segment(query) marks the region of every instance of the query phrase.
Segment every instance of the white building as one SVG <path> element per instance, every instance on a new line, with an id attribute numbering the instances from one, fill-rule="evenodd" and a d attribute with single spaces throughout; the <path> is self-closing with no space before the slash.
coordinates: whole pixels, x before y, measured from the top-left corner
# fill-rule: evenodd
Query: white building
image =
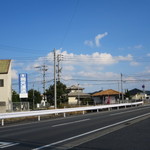
<path id="1" fill-rule="evenodd" d="M 12 94 L 11 79 L 11 60 L 0 60 L 0 112 L 6 112 L 6 111 L 11 109 L 11 105 L 10 103 L 12 100 Z"/>
<path id="2" fill-rule="evenodd" d="M 90 98 L 90 94 L 83 93 L 84 88 L 82 88 L 78 86 L 72 85 L 72 86 L 67 88 L 68 92 L 69 92 L 67 96 L 68 96 L 68 104 L 74 104 L 72 105 L 80 104 L 81 103 L 83 99 L 88 98 Z"/>

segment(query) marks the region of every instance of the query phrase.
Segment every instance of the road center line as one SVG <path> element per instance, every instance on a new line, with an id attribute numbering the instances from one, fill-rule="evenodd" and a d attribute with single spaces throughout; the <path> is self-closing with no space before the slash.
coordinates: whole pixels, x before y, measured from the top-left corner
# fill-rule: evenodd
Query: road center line
<path id="1" fill-rule="evenodd" d="M 53 127 L 64 126 L 65 125 L 77 123 L 87 121 L 91 119 L 82 119 L 84 120 L 79 120 L 70 122 L 59 124 L 51 126 Z"/>
<path id="2" fill-rule="evenodd" d="M 117 125 L 119 125 L 123 123 L 127 123 L 126 122 L 134 120 L 142 117 L 150 115 L 150 113 L 148 113 L 138 116 L 128 119 L 122 121 L 109 125 L 105 126 L 101 128 L 96 129 L 88 132 L 86 132 L 82 134 L 77 135 L 63 140 L 59 141 L 49 144 L 42 146 L 31 150 L 39 150 L 49 147 L 62 143 L 70 140 L 78 138 L 83 136 L 88 135 L 92 133 L 94 133 L 98 131 L 103 130 L 108 128 L 113 127 Z"/>

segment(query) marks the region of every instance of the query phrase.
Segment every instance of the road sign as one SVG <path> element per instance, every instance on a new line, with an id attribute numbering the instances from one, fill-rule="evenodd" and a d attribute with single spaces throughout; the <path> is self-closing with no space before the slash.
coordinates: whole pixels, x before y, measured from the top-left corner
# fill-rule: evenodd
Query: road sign
<path id="1" fill-rule="evenodd" d="M 22 73 L 20 74 L 19 75 L 19 97 L 22 98 L 28 98 L 28 94 L 27 83 L 27 74 L 26 73 Z"/>

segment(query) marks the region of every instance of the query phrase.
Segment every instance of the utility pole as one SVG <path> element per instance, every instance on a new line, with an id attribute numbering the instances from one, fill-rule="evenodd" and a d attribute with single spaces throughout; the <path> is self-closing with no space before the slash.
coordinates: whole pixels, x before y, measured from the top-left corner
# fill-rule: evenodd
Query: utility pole
<path id="1" fill-rule="evenodd" d="M 35 102 L 34 96 L 35 98 L 34 91 L 34 82 L 33 85 L 33 111 L 35 107 L 34 104 L 35 104 L 34 100 Z"/>
<path id="2" fill-rule="evenodd" d="M 63 55 L 59 54 L 57 56 L 57 81 L 60 81 L 60 75 L 62 68 L 60 66 L 60 61 L 62 60 L 62 56 Z"/>
<path id="3" fill-rule="evenodd" d="M 78 85 L 78 104 L 80 107 L 80 101 L 79 88 L 79 83 Z"/>
<path id="4" fill-rule="evenodd" d="M 119 97 L 119 104 L 120 102 L 120 82 L 118 80 L 118 85 Z"/>
<path id="5" fill-rule="evenodd" d="M 46 100 L 45 95 L 45 91 L 46 87 L 45 89 L 46 80 L 45 77 L 47 69 L 48 70 L 46 65 L 44 64 L 45 65 L 34 67 L 36 68 L 40 68 L 41 72 L 42 70 L 43 78 L 43 83 L 42 81 L 43 85 L 43 100 L 45 101 Z"/>
<path id="6" fill-rule="evenodd" d="M 122 96 L 122 100 L 124 103 L 124 99 L 123 90 L 123 82 L 122 78 L 123 76 L 121 72 L 121 90 Z"/>
<path id="7" fill-rule="evenodd" d="M 56 81 L 56 50 L 54 48 L 54 108 L 57 109 L 57 97 L 56 92 L 57 94 Z"/>
<path id="8" fill-rule="evenodd" d="M 45 100 L 45 82 L 46 84 L 45 76 L 45 72 L 49 69 L 46 69 L 45 63 L 42 67 L 43 75 L 43 90 L 44 102 Z"/>

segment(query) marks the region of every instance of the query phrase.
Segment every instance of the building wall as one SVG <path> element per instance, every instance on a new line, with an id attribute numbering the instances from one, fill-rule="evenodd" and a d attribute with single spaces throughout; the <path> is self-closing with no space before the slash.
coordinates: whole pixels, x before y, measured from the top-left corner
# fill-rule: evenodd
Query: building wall
<path id="1" fill-rule="evenodd" d="M 116 103 L 117 102 L 115 98 L 115 96 L 108 96 L 110 97 L 106 96 L 100 96 L 102 97 L 95 96 L 94 98 L 93 96 L 94 103 L 97 104 L 107 104 L 109 99 L 109 103 L 112 104 Z"/>
<path id="2" fill-rule="evenodd" d="M 103 100 L 101 99 L 99 98 L 101 97 L 93 97 L 94 103 L 95 104 L 103 104 Z"/>
<path id="3" fill-rule="evenodd" d="M 79 101 L 75 98 L 77 97 L 69 97 L 68 100 L 68 104 L 77 104 L 78 102 Z"/>
<path id="4" fill-rule="evenodd" d="M 0 79 L 3 79 L 4 81 L 4 87 L 0 87 L 0 102 L 5 102 L 6 104 L 6 110 L 10 110 L 11 108 L 10 103 L 12 100 L 12 94 L 11 79 L 11 62 L 10 65 L 9 69 L 8 74 L 0 74 Z"/>
<path id="5" fill-rule="evenodd" d="M 141 99 L 145 99 L 147 96 L 148 95 L 143 93 L 139 93 L 137 94 L 133 96 L 132 95 L 132 99 L 138 100 Z"/>

